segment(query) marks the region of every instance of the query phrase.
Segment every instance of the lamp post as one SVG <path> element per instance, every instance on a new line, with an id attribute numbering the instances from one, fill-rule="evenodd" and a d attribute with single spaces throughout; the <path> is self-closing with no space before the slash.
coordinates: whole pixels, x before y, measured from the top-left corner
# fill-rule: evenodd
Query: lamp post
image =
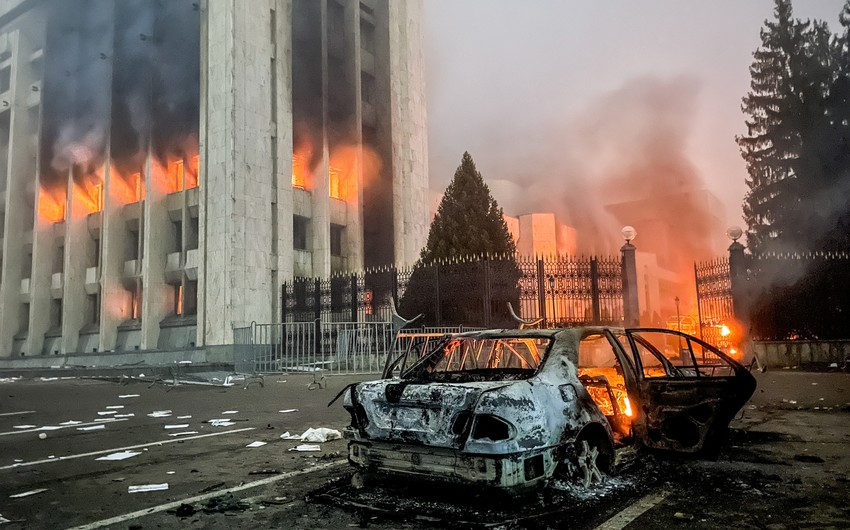
<path id="1" fill-rule="evenodd" d="M 557 321 L 556 309 L 555 294 L 555 279 L 553 275 L 549 275 L 548 278 L 549 287 L 552 297 L 552 316 L 553 326 L 554 328 Z"/>
<path id="2" fill-rule="evenodd" d="M 637 287 L 636 248 L 632 243 L 638 232 L 631 226 L 626 226 L 621 231 L 622 235 L 625 240 L 625 245 L 621 248 L 622 262 L 622 280 L 624 311 L 624 323 L 627 328 L 640 325 L 638 290 Z"/>

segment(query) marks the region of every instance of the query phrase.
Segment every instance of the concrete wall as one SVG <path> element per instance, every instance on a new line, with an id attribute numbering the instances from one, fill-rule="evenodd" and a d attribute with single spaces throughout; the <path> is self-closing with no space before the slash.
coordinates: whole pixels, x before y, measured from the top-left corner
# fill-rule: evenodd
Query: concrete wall
<path id="1" fill-rule="evenodd" d="M 813 364 L 825 364 L 838 363 L 839 366 L 843 366 L 844 360 L 850 358 L 850 340 L 841 340 L 837 341 L 767 341 L 754 343 L 754 350 L 760 361 L 769 367 L 788 367 L 803 366 Z"/>

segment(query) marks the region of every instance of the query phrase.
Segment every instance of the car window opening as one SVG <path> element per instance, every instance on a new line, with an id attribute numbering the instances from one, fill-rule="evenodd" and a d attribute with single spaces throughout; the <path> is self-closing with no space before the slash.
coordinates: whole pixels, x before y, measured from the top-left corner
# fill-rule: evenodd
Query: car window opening
<path id="1" fill-rule="evenodd" d="M 604 335 L 595 334 L 586 337 L 579 342 L 578 363 L 578 373 L 580 381 L 596 405 L 607 419 L 615 436 L 615 443 L 625 443 L 632 438 L 631 422 L 634 416 L 634 411 L 626 389 L 622 366 L 613 349 L 612 345 Z"/>

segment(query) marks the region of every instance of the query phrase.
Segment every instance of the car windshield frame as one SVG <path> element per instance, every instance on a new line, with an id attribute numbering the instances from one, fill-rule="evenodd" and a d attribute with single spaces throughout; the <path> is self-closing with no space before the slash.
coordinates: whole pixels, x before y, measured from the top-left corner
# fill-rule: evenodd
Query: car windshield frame
<path id="1" fill-rule="evenodd" d="M 546 334 L 508 334 L 504 335 L 478 335 L 474 336 L 454 335 L 448 335 L 436 343 L 434 348 L 425 354 L 398 376 L 403 380 L 412 380 L 432 382 L 448 381 L 453 382 L 488 380 L 513 379 L 527 379 L 533 377 L 543 368 L 556 340 L 554 336 Z M 436 367 L 454 348 L 450 351 L 447 346 L 456 341 L 482 342 L 487 341 L 524 341 L 522 340 L 545 341 L 545 348 L 537 347 L 538 359 L 535 368 L 481 368 L 445 371 L 428 371 L 427 366 Z"/>

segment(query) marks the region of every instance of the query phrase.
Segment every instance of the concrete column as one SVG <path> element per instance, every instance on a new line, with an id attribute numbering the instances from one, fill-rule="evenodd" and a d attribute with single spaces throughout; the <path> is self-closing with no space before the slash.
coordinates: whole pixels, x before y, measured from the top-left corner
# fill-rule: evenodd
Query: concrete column
<path id="1" fill-rule="evenodd" d="M 639 300 L 636 261 L 636 247 L 628 242 L 621 248 L 622 260 L 622 281 L 624 312 L 624 325 L 628 327 L 640 326 Z"/>
<path id="2" fill-rule="evenodd" d="M 393 195 L 395 253 L 395 263 L 400 266 L 413 265 L 426 242 L 429 225 L 428 166 L 423 44 L 421 0 L 410 0 L 403 2 L 388 1 L 389 15 L 389 67 L 391 100 Z"/>
<path id="3" fill-rule="evenodd" d="M 364 269 L 364 254 L 363 209 L 364 155 L 362 133 L 362 84 L 361 76 L 362 64 L 360 34 L 360 9 L 359 2 L 347 2 L 345 12 L 346 48 L 349 53 L 348 60 L 346 82 L 354 87 L 353 94 L 354 126 L 352 130 L 353 140 L 358 147 L 359 155 L 356 161 L 354 170 L 356 181 L 351 187 L 347 199 L 347 220 L 344 243 L 344 254 L 347 259 L 347 268 L 351 271 L 358 271 Z"/>
<path id="4" fill-rule="evenodd" d="M 80 331 L 87 323 L 88 311 L 89 307 L 85 287 L 87 261 L 87 252 L 89 244 L 88 220 L 89 210 L 74 193 L 74 185 L 73 170 L 69 170 L 68 176 L 65 231 L 64 280 L 62 330 L 62 354 L 77 352 Z"/>
<path id="5" fill-rule="evenodd" d="M 117 181 L 123 177 L 110 165 L 107 169 L 103 218 L 103 226 L 101 239 L 102 249 L 100 271 L 102 302 L 100 331 L 101 335 L 101 349 L 107 351 L 115 350 L 118 334 L 117 327 L 132 316 L 132 296 L 122 283 L 126 253 L 126 240 L 128 236 L 126 225 L 122 212 L 127 195 L 119 191 L 124 184 Z"/>
<path id="6" fill-rule="evenodd" d="M 322 157 L 320 162 L 314 170 L 312 178 L 313 184 L 312 194 L 311 245 L 313 269 L 314 276 L 321 277 L 329 277 L 331 272 L 330 253 L 330 223 L 329 150 L 327 125 L 328 107 L 328 37 L 327 33 L 328 19 L 327 0 L 322 0 L 321 19 L 322 59 Z"/>
<path id="7" fill-rule="evenodd" d="M 51 326 L 52 305 L 53 301 L 52 291 L 58 247 L 64 241 L 55 237 L 55 227 L 64 225 L 55 223 L 51 220 L 37 216 L 33 242 L 33 267 L 31 288 L 32 292 L 28 343 L 28 353 L 35 355 L 43 353 L 45 334 Z M 36 204 L 41 200 L 52 200 L 40 198 L 41 194 L 46 192 L 37 187 L 36 192 Z M 56 279 L 64 284 L 64 274 L 60 270 Z"/>
<path id="8" fill-rule="evenodd" d="M 153 155 L 149 154 L 146 164 L 145 173 L 146 199 L 144 203 L 142 245 L 142 284 L 143 288 L 142 303 L 142 327 L 141 350 L 156 349 L 160 330 L 160 322 L 173 311 L 175 296 L 173 287 L 165 283 L 165 272 L 166 256 L 174 244 L 174 236 L 170 228 L 170 221 L 166 205 L 167 188 L 165 182 L 167 167 L 163 167 L 159 161 L 153 159 Z"/>
<path id="9" fill-rule="evenodd" d="M 202 85 L 201 158 L 204 162 L 201 196 L 201 224 L 205 229 L 202 246 L 205 268 L 201 290 L 204 294 L 202 303 L 205 345 L 232 343 L 232 327 L 258 322 L 270 322 L 273 317 L 269 294 L 272 289 L 272 255 L 270 247 L 272 211 L 270 198 L 272 193 L 270 90 L 270 61 L 273 46 L 268 29 L 271 4 L 268 0 L 252 2 L 250 10 L 229 0 L 206 0 L 201 17 L 205 22 L 202 39 L 203 72 Z"/>

